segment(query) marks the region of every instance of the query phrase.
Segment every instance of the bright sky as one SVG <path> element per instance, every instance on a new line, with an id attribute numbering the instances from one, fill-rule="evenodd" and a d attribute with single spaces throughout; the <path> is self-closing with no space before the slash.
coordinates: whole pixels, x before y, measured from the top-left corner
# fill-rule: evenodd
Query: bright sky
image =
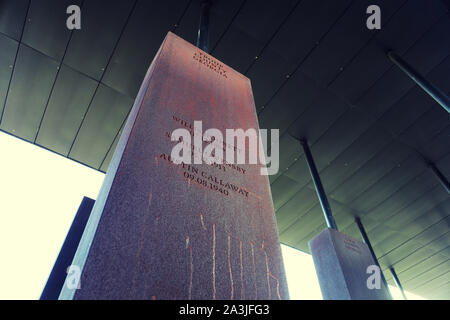
<path id="1" fill-rule="evenodd" d="M 104 174 L 19 139 L 0 132 L 0 254 L 1 258 L 0 269 L 0 299 L 39 299 L 41 293 L 83 196 L 95 199 L 103 181 Z M 283 245 L 282 250 L 291 299 L 323 299 L 321 294 L 312 259 L 310 255 Z M 395 299 L 402 299 L 398 289 L 390 287 Z M 422 298 L 407 292 L 408 299 L 420 299 Z"/>

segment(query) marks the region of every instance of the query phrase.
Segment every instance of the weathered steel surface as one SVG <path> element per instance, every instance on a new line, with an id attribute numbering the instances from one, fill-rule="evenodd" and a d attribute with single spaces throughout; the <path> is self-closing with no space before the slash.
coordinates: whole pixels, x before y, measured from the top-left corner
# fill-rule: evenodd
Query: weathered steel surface
<path id="1" fill-rule="evenodd" d="M 57 300 L 65 281 L 68 267 L 70 266 L 73 259 L 94 204 L 95 200 L 85 197 L 84 197 L 79 207 L 63 244 L 47 281 L 40 298 L 42 300 Z"/>
<path id="2" fill-rule="evenodd" d="M 380 288 L 369 289 L 367 282 L 368 278 L 372 276 L 373 272 L 367 273 L 367 267 L 375 265 L 375 263 L 366 244 L 350 237 L 333 229 L 327 228 L 309 242 L 309 246 L 312 254 L 323 297 L 326 300 L 371 300 L 390 299 L 383 282 L 379 278 Z"/>
<path id="3" fill-rule="evenodd" d="M 250 80 L 173 34 L 169 33 L 149 69 L 114 155 L 85 233 L 73 263 L 82 266 L 81 289 L 75 291 L 65 288 L 60 297 L 66 299 L 287 299 L 288 294 L 268 178 L 259 174 L 260 165 L 214 166 L 204 164 L 187 166 L 173 164 L 168 157 L 174 144 L 169 137 L 173 130 L 181 127 L 190 128 L 195 120 L 203 120 L 203 130 L 216 127 L 224 132 L 226 128 L 258 128 Z"/>

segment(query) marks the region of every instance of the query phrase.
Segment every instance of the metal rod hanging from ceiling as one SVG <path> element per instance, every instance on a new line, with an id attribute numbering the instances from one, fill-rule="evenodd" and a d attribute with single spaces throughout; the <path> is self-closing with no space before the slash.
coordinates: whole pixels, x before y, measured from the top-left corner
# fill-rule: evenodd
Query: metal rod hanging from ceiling
<path id="1" fill-rule="evenodd" d="M 418 72 L 411 66 L 395 53 L 391 51 L 386 54 L 392 62 L 396 65 L 405 73 L 430 96 L 443 107 L 446 111 L 450 113 L 450 100 L 448 96 L 441 90 L 434 85 L 426 79 Z"/>
<path id="2" fill-rule="evenodd" d="M 375 263 L 378 267 L 380 271 L 381 279 L 385 285 L 386 291 L 389 297 L 392 299 L 392 298 L 387 282 L 385 278 L 382 270 L 380 266 L 377 258 L 371 244 L 360 218 L 356 216 L 355 220 L 365 244 L 367 245 L 371 254 L 373 259 L 374 259 Z"/>
<path id="3" fill-rule="evenodd" d="M 203 1 L 201 4 L 201 13 L 198 31 L 197 40 L 197 47 L 206 52 L 209 53 L 209 47 L 208 49 L 209 39 L 209 21 L 211 2 L 207 0 L 208 1 Z"/>
<path id="4" fill-rule="evenodd" d="M 449 182 L 439 169 L 437 168 L 435 164 L 430 161 L 427 162 L 429 168 L 430 168 L 447 192 L 448 193 L 450 194 L 450 184 Z"/>
<path id="5" fill-rule="evenodd" d="M 330 206 L 318 172 L 308 145 L 307 141 L 301 138 L 300 142 L 303 148 L 309 168 L 316 190 L 325 218 L 328 227 L 333 229 L 338 230 L 336 223 L 332 214 L 332 211 Z"/>
<path id="6" fill-rule="evenodd" d="M 399 288 L 402 295 L 405 301 L 407 298 L 404 292 L 403 288 L 397 275 L 393 267 L 390 267 L 390 270 L 392 274 L 394 280 L 398 288 Z"/>

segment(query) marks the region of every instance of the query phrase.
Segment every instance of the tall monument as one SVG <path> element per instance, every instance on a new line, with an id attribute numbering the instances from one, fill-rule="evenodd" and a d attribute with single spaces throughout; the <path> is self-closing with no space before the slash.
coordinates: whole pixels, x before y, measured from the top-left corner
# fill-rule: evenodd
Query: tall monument
<path id="1" fill-rule="evenodd" d="M 223 132 L 229 128 L 258 129 L 258 123 L 249 79 L 174 34 L 169 33 L 149 68 L 124 129 L 72 264 L 80 268 L 81 274 L 78 289 L 65 285 L 59 299 L 288 299 L 288 293 L 268 177 L 260 174 L 261 165 L 233 164 L 175 164 L 170 156 L 173 145 L 170 132 L 178 128 L 186 128 L 194 135 L 194 121 L 202 120 L 204 130 L 215 127 Z"/>

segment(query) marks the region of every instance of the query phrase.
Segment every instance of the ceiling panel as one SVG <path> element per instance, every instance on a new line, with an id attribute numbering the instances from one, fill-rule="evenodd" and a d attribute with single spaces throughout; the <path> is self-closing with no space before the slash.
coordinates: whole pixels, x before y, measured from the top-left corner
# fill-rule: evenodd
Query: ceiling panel
<path id="1" fill-rule="evenodd" d="M 246 2 L 228 30 L 214 50 L 214 56 L 239 72 L 244 73 L 258 54 L 265 44 L 275 33 L 279 27 L 295 7 L 299 0 L 271 0 L 267 1 L 249 0 Z"/>
<path id="2" fill-rule="evenodd" d="M 39 0 L 37 1 L 31 1 L 31 5 L 29 10 L 22 40 L 24 44 L 28 45 L 50 57 L 59 60 L 63 58 L 66 47 L 70 37 L 71 32 L 66 25 L 66 21 L 69 16 L 66 12 L 68 5 L 80 5 L 81 1 L 79 0 Z M 83 12 L 83 7 L 80 11 Z"/>
<path id="3" fill-rule="evenodd" d="M 214 51 L 214 57 L 223 62 L 230 67 L 242 73 L 246 71 L 245 70 L 251 63 L 263 45 L 247 34 L 243 33 L 232 24 L 223 37 L 217 46 Z"/>
<path id="4" fill-rule="evenodd" d="M 287 61 L 277 53 L 267 47 L 261 56 L 257 56 L 256 60 L 249 71 L 246 75 L 252 79 L 252 87 L 256 108 L 259 112 L 266 106 L 267 106 L 271 98 L 287 79 L 287 76 L 291 74 L 295 68 L 295 64 Z"/>
<path id="5" fill-rule="evenodd" d="M 308 244 L 307 244 L 310 239 L 316 235 L 326 227 L 325 224 L 322 210 L 320 205 L 317 200 L 314 205 L 309 209 L 302 213 L 302 216 L 298 219 L 294 221 L 280 234 L 281 239 L 287 239 L 295 246 L 299 245 L 308 248 L 306 252 L 309 252 Z"/>
<path id="6" fill-rule="evenodd" d="M 404 272 L 400 275 L 398 275 L 402 284 L 406 290 L 419 293 L 418 291 L 414 290 L 423 283 L 424 279 L 432 280 L 437 277 L 441 276 L 443 273 L 443 269 L 447 268 L 448 259 L 439 260 L 435 259 L 431 259 L 426 261 L 420 265 L 423 268 L 413 270 L 411 269 Z M 432 285 L 438 287 L 440 283 Z"/>
<path id="7" fill-rule="evenodd" d="M 281 175 L 272 185 L 272 195 L 275 211 L 279 208 L 287 201 L 298 191 L 300 190 L 301 186 L 295 181 L 283 175 Z"/>
<path id="8" fill-rule="evenodd" d="M 289 126 L 305 109 L 311 105 L 320 92 L 320 89 L 312 82 L 308 78 L 297 72 L 292 77 L 288 83 L 281 89 L 271 103 L 259 113 L 259 123 L 261 128 L 276 128 L 280 130 L 280 134 L 287 130 Z M 283 113 L 279 111 L 283 109 Z"/>
<path id="9" fill-rule="evenodd" d="M 399 140 L 417 150 L 425 156 L 431 157 L 429 159 L 435 161 L 450 151 L 450 144 L 445 143 L 434 150 L 427 147 L 432 143 L 437 142 L 440 136 L 443 135 L 449 137 L 449 133 L 450 119 L 447 112 L 442 108 L 437 106 L 432 108 L 426 113 L 420 117 L 417 121 L 399 136 Z M 433 156 L 433 152 L 435 155 L 437 150 L 439 154 Z"/>
<path id="10" fill-rule="evenodd" d="M 435 101 L 418 86 L 412 86 L 410 90 L 401 98 L 396 102 L 378 119 L 377 123 L 396 137 L 420 119 L 431 108 L 441 108 Z M 439 82 L 439 86 L 443 89 L 450 90 L 449 86 L 450 82 L 450 57 L 448 57 L 440 64 L 435 67 L 431 72 L 426 75 L 427 79 L 432 82 Z"/>
<path id="11" fill-rule="evenodd" d="M 322 209 L 318 202 L 314 207 L 303 215 L 303 218 L 294 223 L 282 233 L 282 237 L 284 237 L 296 239 L 296 244 L 300 243 L 302 242 L 306 244 L 311 239 L 309 235 L 312 230 L 316 235 L 325 228 L 325 223 L 323 214 Z M 338 205 L 335 203 L 330 203 L 333 209 L 333 214 L 337 216 L 342 215 L 340 214 L 347 209 L 343 206 Z"/>
<path id="12" fill-rule="evenodd" d="M 320 219 L 324 219 L 320 207 L 320 205 L 316 204 L 310 209 L 302 214 L 301 218 L 295 221 L 286 228 L 280 235 L 280 241 L 290 243 L 296 247 L 297 245 L 305 236 L 309 234 L 311 230 L 304 227 L 305 224 L 310 225 L 311 220 L 316 224 L 320 223 Z M 306 251 L 309 252 L 309 250 Z"/>
<path id="13" fill-rule="evenodd" d="M 412 289 L 417 287 L 424 283 L 424 279 L 429 278 L 433 279 L 442 275 L 446 273 L 446 271 L 450 270 L 448 267 L 449 259 L 442 257 L 440 260 L 436 259 L 429 259 L 430 261 L 427 260 L 422 267 L 424 267 L 420 271 L 416 269 L 414 273 L 411 268 L 403 272 L 402 277 L 406 286 L 407 285 Z"/>
<path id="14" fill-rule="evenodd" d="M 428 219 L 425 220 L 420 218 L 412 221 L 411 225 L 418 225 L 422 226 L 422 230 L 420 230 L 417 234 L 413 236 L 414 241 L 416 241 L 422 244 L 427 244 L 431 241 L 435 239 L 445 235 L 449 232 L 450 220 L 450 214 L 448 210 L 446 210 L 447 213 L 441 211 L 441 220 L 439 220 L 430 225 Z M 441 206 L 442 209 L 447 209 L 450 207 L 448 204 L 446 208 Z M 449 204 L 449 201 L 446 202 Z"/>
<path id="15" fill-rule="evenodd" d="M 408 239 L 398 244 L 393 248 L 383 253 L 377 257 L 381 267 L 388 267 L 394 265 L 396 261 L 401 261 L 402 258 L 407 257 L 411 253 L 424 248 L 424 246 L 416 241 Z"/>
<path id="16" fill-rule="evenodd" d="M 400 163 L 382 177 L 354 199 L 351 204 L 352 207 L 362 212 L 369 212 L 378 205 L 384 202 L 389 196 L 397 191 L 412 179 L 426 170 L 423 159 L 414 154 L 413 155 Z"/>
<path id="17" fill-rule="evenodd" d="M 286 172 L 288 168 L 295 164 L 298 160 L 305 161 L 302 157 L 303 149 L 297 139 L 305 137 L 310 145 L 314 143 L 328 128 L 337 119 L 341 116 L 348 107 L 343 101 L 327 91 L 322 91 L 305 111 L 299 116 L 295 122 L 291 124 L 286 133 L 281 136 L 280 141 L 280 174 Z M 271 182 L 276 179 L 277 175 L 269 177 Z M 309 126 L 310 123 L 314 123 L 314 126 Z M 319 112 L 319 110 L 324 110 L 324 112 Z M 298 138 L 293 138 L 290 134 Z"/>
<path id="18" fill-rule="evenodd" d="M 446 225 L 446 220 L 448 217 L 429 225 L 424 225 L 422 230 L 418 232 L 411 232 L 404 241 L 396 243 L 396 245 L 392 247 L 392 243 L 386 242 L 391 248 L 380 252 L 378 256 L 379 261 L 386 265 L 393 265 L 400 261 L 413 252 L 422 250 L 424 247 L 427 250 L 431 250 L 434 245 L 434 249 L 432 252 L 438 251 L 448 246 L 448 225 Z M 447 240 L 447 243 L 443 243 Z M 406 234 L 406 229 L 404 233 Z M 379 249 L 378 245 L 377 249 Z"/>
<path id="19" fill-rule="evenodd" d="M 382 236 L 378 234 L 374 235 L 375 234 L 369 235 L 369 239 L 371 239 L 372 246 L 374 251 L 377 256 L 381 256 L 389 252 L 395 248 L 399 245 L 408 241 L 408 236 L 397 232 L 389 228 L 389 230 L 385 224 Z M 390 262 L 390 255 L 388 255 L 384 262 Z M 417 242 L 415 240 L 410 240 L 410 242 Z M 417 247 L 421 246 L 417 243 L 418 245 Z"/>
<path id="20" fill-rule="evenodd" d="M 448 300 L 447 298 L 443 298 L 450 295 L 450 283 L 447 279 L 447 282 L 443 281 L 442 282 L 442 278 L 437 284 L 430 288 L 431 287 L 417 288 L 418 292 L 421 292 L 423 296 L 429 297 L 429 299 L 438 300 Z"/>
<path id="21" fill-rule="evenodd" d="M 424 171 L 422 174 L 412 179 L 407 183 L 392 194 L 382 203 L 371 209 L 370 216 L 377 221 L 381 222 L 393 216 L 427 193 L 432 192 L 437 188 L 437 182 L 435 177 L 428 172 Z"/>
<path id="22" fill-rule="evenodd" d="M 288 131 L 294 136 L 298 138 L 306 138 L 310 145 L 314 144 L 328 129 L 331 126 L 349 109 L 349 105 L 340 98 L 329 91 L 322 89 L 316 98 L 296 120 L 296 121 L 291 124 Z M 309 125 L 314 122 L 314 126 Z"/>
<path id="23" fill-rule="evenodd" d="M 433 24 L 446 14 L 447 10 L 440 0 L 423 1 L 421 0 L 410 0 L 398 11 L 390 22 L 383 26 L 379 32 L 368 45 L 364 47 L 351 63 L 341 72 L 339 76 L 330 86 L 333 91 L 347 98 L 351 103 L 355 104 L 358 100 L 392 65 L 386 54 L 387 49 L 394 50 L 397 54 L 402 55 L 422 37 Z"/>
<path id="24" fill-rule="evenodd" d="M 398 235 L 396 231 L 388 227 L 390 226 L 380 223 L 373 225 L 367 224 L 367 221 L 364 225 L 367 234 L 369 239 L 370 239 L 371 243 L 375 250 L 378 244 L 382 243 L 384 240 L 390 237 Z M 402 234 L 398 236 L 402 237 Z M 382 254 L 376 254 L 378 255 L 376 256 L 380 255 Z M 382 253 L 384 253 L 383 250 Z"/>
<path id="25" fill-rule="evenodd" d="M 286 168 L 285 172 L 282 174 L 284 175 L 299 183 L 300 186 L 304 186 L 310 182 L 311 180 L 309 168 L 305 157 L 302 155 L 298 160 L 293 163 L 290 167 Z"/>
<path id="26" fill-rule="evenodd" d="M 450 259 L 450 232 L 448 232 L 435 241 L 429 243 L 427 246 L 429 248 L 439 252 L 448 259 Z M 445 250 L 441 249 L 445 248 Z"/>
<path id="27" fill-rule="evenodd" d="M 434 286 L 437 284 L 450 281 L 450 261 L 446 261 L 428 270 L 424 273 L 410 280 L 404 282 L 406 286 L 413 290 L 423 286 L 422 290 L 430 286 Z"/>
<path id="28" fill-rule="evenodd" d="M 394 214 L 392 214 L 390 218 L 385 220 L 385 224 L 394 226 L 396 227 L 402 224 L 405 225 L 412 222 L 423 214 L 434 208 L 442 202 L 448 199 L 448 194 L 441 186 L 437 186 L 436 188 L 424 194 L 418 199 L 410 204 L 406 207 L 399 211 Z M 442 216 L 445 217 L 446 215 Z"/>
<path id="29" fill-rule="evenodd" d="M 422 295 L 427 296 L 427 294 L 434 293 L 436 289 L 437 288 L 441 288 L 441 292 L 442 294 L 449 295 L 450 291 L 448 290 L 450 281 L 450 273 L 446 273 L 442 274 L 438 277 L 433 278 L 430 282 L 413 289 L 416 293 L 417 292 Z M 447 285 L 446 289 L 442 288 L 443 285 Z M 441 298 L 437 300 L 447 300 L 449 299 L 445 299 Z M 447 290 L 447 291 L 443 291 L 443 290 Z"/>
<path id="30" fill-rule="evenodd" d="M 329 199 L 330 206 L 332 209 L 334 218 L 339 230 L 350 230 L 350 226 L 355 225 L 355 217 L 360 216 L 360 214 L 355 210 L 343 204 L 332 199 Z M 315 216 L 315 222 L 308 227 L 307 231 L 304 231 L 303 236 L 298 244 L 304 243 L 306 245 L 312 238 L 323 230 L 327 228 L 326 222 L 323 216 L 323 210 L 319 216 Z M 345 233 L 356 238 L 362 240 L 359 231 L 351 233 Z M 312 231 L 308 234 L 307 233 L 308 231 Z"/>
<path id="31" fill-rule="evenodd" d="M 82 72 L 95 79 L 100 80 L 109 60 L 133 6 L 134 1 L 127 0 L 111 1 L 108 4 L 106 9 L 104 0 L 86 0 L 83 4 L 82 26 L 81 30 L 77 30 L 73 34 L 68 47 L 67 53 L 64 59 L 64 63 Z"/>
<path id="32" fill-rule="evenodd" d="M 269 176 L 270 183 L 272 183 L 293 163 L 299 160 L 303 150 L 299 142 L 286 132 L 280 136 L 279 145 L 279 170 L 277 174 Z"/>
<path id="33" fill-rule="evenodd" d="M 395 18 L 383 27 L 377 36 L 377 40 L 388 48 L 392 49 L 402 55 L 402 49 L 406 50 L 412 43 L 410 36 L 417 39 L 426 33 L 432 26 L 435 23 L 448 12 L 448 7 L 440 0 L 430 0 L 426 1 L 416 0 L 409 0 L 396 14 Z M 409 35 L 412 33 L 416 35 Z"/>
<path id="34" fill-rule="evenodd" d="M 448 298 L 444 298 L 449 296 L 450 294 L 450 282 L 445 282 L 440 285 L 438 285 L 429 290 L 424 292 L 424 296 L 429 297 L 429 299 L 438 300 L 448 300 Z"/>
<path id="35" fill-rule="evenodd" d="M 277 209 L 276 214 L 278 225 L 279 232 L 282 233 L 288 227 L 297 220 L 310 209 L 317 204 L 318 200 L 315 191 L 305 187 L 296 192 L 288 201 L 286 201 L 283 205 Z"/>
<path id="36" fill-rule="evenodd" d="M 339 224 L 338 226 L 340 231 L 357 239 L 358 239 L 362 240 L 361 233 L 360 235 L 359 229 L 355 221 L 352 221 L 354 222 L 348 224 L 347 226 L 343 227 Z M 361 220 L 364 226 L 366 231 L 374 228 L 375 224 L 370 217 L 371 216 L 367 216 L 361 217 L 357 212 L 354 217 L 358 216 Z"/>
<path id="37" fill-rule="evenodd" d="M 445 228 L 445 232 L 450 231 L 448 227 L 450 225 L 448 219 L 449 214 L 450 216 L 450 200 L 447 196 L 445 200 L 430 210 L 422 213 L 416 217 L 407 215 L 402 217 L 402 220 L 398 214 L 399 219 L 391 219 L 388 225 L 399 232 L 407 232 L 411 234 L 419 234 L 426 231 L 429 227 L 435 224 L 439 224 Z M 420 239 L 417 241 L 421 241 Z"/>
<path id="38" fill-rule="evenodd" d="M 378 153 L 388 146 L 388 145 L 392 138 L 382 131 L 380 131 L 378 127 L 372 126 L 362 134 L 352 144 L 327 166 L 320 172 L 321 179 L 325 190 L 330 191 L 336 188 L 358 170 Z"/>
<path id="39" fill-rule="evenodd" d="M 225 1 L 213 0 L 210 9 L 210 23 L 208 32 L 209 38 L 209 47 L 211 52 L 214 52 L 215 47 L 237 14 L 239 13 L 246 1 L 244 0 L 231 0 Z M 194 0 L 191 1 L 176 30 L 176 34 L 183 38 L 185 40 L 195 45 L 197 41 L 198 29 L 200 18 L 201 6 L 202 0 Z"/>
<path id="40" fill-rule="evenodd" d="M 348 6 L 349 0 L 327 2 L 323 1 L 318 2 L 314 0 L 302 0 L 283 24 L 271 40 L 253 63 L 247 74 L 253 81 L 253 88 L 257 109 L 266 104 L 279 87 L 286 81 L 286 75 L 293 73 L 296 68 L 317 46 L 322 38 L 339 18 Z"/>
<path id="41" fill-rule="evenodd" d="M 63 65 L 59 73 L 51 96 L 36 139 L 36 143 L 61 154 L 67 156 L 73 141 L 84 117 L 86 111 L 97 87 L 99 83 L 68 67 Z"/>
<path id="42" fill-rule="evenodd" d="M 389 146 L 372 158 L 363 166 L 343 183 L 335 190 L 330 192 L 330 197 L 344 203 L 349 203 L 359 195 L 370 187 L 374 183 L 380 179 L 385 174 L 391 170 L 403 160 L 407 158 L 411 153 L 410 149 L 396 142 L 392 142 Z"/>
<path id="43" fill-rule="evenodd" d="M 335 215 L 335 220 L 338 226 L 343 229 L 348 227 L 351 225 L 355 224 L 355 217 L 361 216 L 361 213 L 349 206 L 345 204 L 339 202 L 333 199 L 329 199 L 330 205 L 333 211 L 333 215 Z M 353 234 L 357 239 L 361 239 L 359 232 Z M 324 220 L 323 223 L 323 228 L 319 229 L 321 230 L 325 229 L 326 225 Z M 304 239 L 309 240 L 310 239 Z"/>
<path id="44" fill-rule="evenodd" d="M 94 168 L 99 168 L 109 149 L 115 138 L 118 131 L 129 112 L 133 103 L 133 99 L 119 93 L 101 84 L 97 91 L 72 148 L 68 156 L 71 158 L 84 163 Z"/>
<path id="45" fill-rule="evenodd" d="M 30 0 L 0 0 L 0 33 L 3 33 L 14 39 L 19 41 L 21 37 L 22 31 L 24 24 Z"/>
<path id="46" fill-rule="evenodd" d="M 310 254 L 309 241 L 305 241 L 305 239 L 311 239 L 313 238 L 324 229 L 324 227 L 320 228 L 321 227 L 307 231 L 310 232 L 305 235 L 293 236 L 292 239 L 293 246 L 305 252 Z"/>
<path id="47" fill-rule="evenodd" d="M 18 42 L 15 41 L 1 34 L 0 35 L 0 90 L 0 121 L 2 116 L 5 101 L 10 81 L 18 46 Z"/>
<path id="48" fill-rule="evenodd" d="M 383 272 L 385 273 L 386 279 L 392 279 L 392 276 L 387 267 L 393 265 L 397 273 L 401 279 L 405 278 L 408 274 L 410 278 L 411 277 L 420 273 L 441 262 L 447 260 L 446 256 L 441 253 L 449 249 L 442 246 L 441 250 L 435 250 L 427 246 L 424 246 L 420 248 L 407 254 L 395 261 L 389 261 L 385 268 Z M 446 237 L 442 236 L 434 241 L 440 242 Z M 383 261 L 384 257 L 379 260 Z"/>
<path id="49" fill-rule="evenodd" d="M 270 0 L 266 1 L 252 0 L 247 0 L 241 11 L 233 23 L 235 25 L 244 32 L 261 43 L 266 43 L 272 36 L 282 23 L 296 6 L 300 0 Z"/>
<path id="50" fill-rule="evenodd" d="M 446 59 L 445 59 L 439 64 L 427 75 L 427 79 L 436 86 L 448 94 L 450 91 L 450 83 L 449 78 L 450 78 L 449 74 L 450 68 L 450 55 L 448 55 Z"/>
<path id="51" fill-rule="evenodd" d="M 351 60 L 358 51 L 373 37 L 377 34 L 378 30 L 371 30 L 366 27 L 366 20 L 368 16 L 366 13 L 367 7 L 375 3 L 371 0 L 354 1 L 348 10 L 334 26 L 320 44 L 302 65 L 300 70 L 322 85 L 327 86 L 337 75 Z M 385 0 L 375 2 L 381 8 L 382 14 L 382 23 L 387 25 L 392 15 L 407 1 L 403 0 Z M 329 52 L 333 52 L 332 56 Z"/>
<path id="52" fill-rule="evenodd" d="M 358 110 L 353 109 L 349 109 L 331 125 L 330 125 L 328 129 L 311 148 L 311 151 L 314 156 L 314 160 L 319 170 L 330 164 L 339 154 L 345 150 L 362 134 L 368 129 L 373 122 L 366 114 L 362 113 Z M 352 124 L 350 131 L 347 125 Z"/>
<path id="53" fill-rule="evenodd" d="M 441 30 L 450 30 L 450 17 L 447 15 L 441 18 L 438 23 L 434 24 L 406 53 L 402 58 L 416 70 L 422 74 L 427 74 L 436 67 L 442 67 L 441 64 L 450 53 L 450 38 Z M 394 103 L 400 99 L 416 84 L 396 66 L 391 65 L 391 68 L 380 78 L 376 82 L 361 98 L 357 105 L 378 118 Z M 427 55 L 427 59 L 422 58 Z"/>
<path id="54" fill-rule="evenodd" d="M 302 0 L 277 33 L 267 47 L 276 52 L 286 60 L 295 63 L 299 63 L 307 57 L 312 49 L 316 47 L 327 33 L 333 28 L 335 24 L 345 13 L 352 1 L 350 0 L 332 1 Z"/>
<path id="55" fill-rule="evenodd" d="M 436 167 L 440 170 L 443 175 L 448 178 L 450 177 L 450 166 L 448 166 L 448 163 L 450 163 L 450 153 L 449 153 L 443 157 L 435 163 Z"/>
<path id="56" fill-rule="evenodd" d="M 0 128 L 22 138 L 33 142 L 35 138 L 48 98 L 58 70 L 59 64 L 55 61 L 40 53 L 28 47 L 21 45 L 19 51 L 3 116 Z"/>
<path id="57" fill-rule="evenodd" d="M 122 125 L 113 142 L 109 150 L 108 150 L 107 154 L 100 167 L 99 166 L 99 170 L 106 173 L 107 170 L 109 166 L 109 164 L 112 158 L 116 148 L 122 132 L 125 124 L 126 122 L 126 120 L 125 120 Z"/>
<path id="58" fill-rule="evenodd" d="M 115 51 L 102 81 L 109 86 L 130 97 L 134 98 L 139 90 L 142 81 L 151 62 L 168 31 L 172 30 L 186 7 L 187 0 L 172 0 L 162 2 L 139 0 L 133 12 Z"/>
<path id="59" fill-rule="evenodd" d="M 429 242 L 424 245 L 425 248 L 434 252 L 439 252 L 440 255 L 445 256 L 448 260 L 450 257 L 450 229 L 448 232 L 444 233 L 440 236 L 435 238 Z"/>
<path id="60" fill-rule="evenodd" d="M 357 139 L 359 135 L 369 128 L 372 121 L 354 109 L 349 109 L 337 120 L 329 126 L 328 130 L 320 137 L 318 141 L 311 146 L 311 151 L 314 157 L 314 160 L 319 171 L 330 164 L 334 159 Z M 301 177 L 304 171 L 302 162 L 298 162 L 291 167 L 285 174 L 294 179 L 302 179 Z M 348 130 L 348 123 L 353 123 L 352 130 Z"/>
<path id="61" fill-rule="evenodd" d="M 450 136 L 450 125 L 446 127 L 429 142 L 421 145 L 421 153 L 428 159 L 434 162 L 438 162 L 450 152 L 449 144 Z M 444 170 L 449 168 L 446 165 L 445 167 L 443 162 L 443 164 Z"/>

